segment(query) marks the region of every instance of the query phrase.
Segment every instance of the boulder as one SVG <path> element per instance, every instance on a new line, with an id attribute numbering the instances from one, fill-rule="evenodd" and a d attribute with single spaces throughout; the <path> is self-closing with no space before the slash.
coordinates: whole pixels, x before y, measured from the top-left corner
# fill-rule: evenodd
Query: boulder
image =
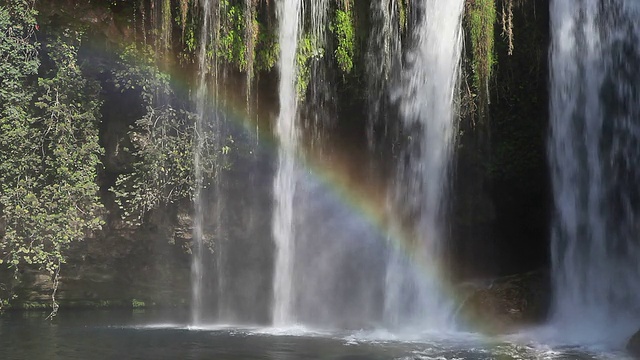
<path id="1" fill-rule="evenodd" d="M 640 330 L 639 330 L 633 335 L 632 335 L 627 344 L 626 348 L 629 353 L 636 359 L 640 359 Z"/>
<path id="2" fill-rule="evenodd" d="M 492 334 L 501 334 L 514 332 L 525 326 L 542 323 L 546 319 L 551 296 L 549 276 L 546 272 L 539 271 L 499 278 L 486 281 L 463 284 L 459 289 L 459 297 L 464 299 L 461 305 L 458 319 L 472 331 L 477 331 Z"/>

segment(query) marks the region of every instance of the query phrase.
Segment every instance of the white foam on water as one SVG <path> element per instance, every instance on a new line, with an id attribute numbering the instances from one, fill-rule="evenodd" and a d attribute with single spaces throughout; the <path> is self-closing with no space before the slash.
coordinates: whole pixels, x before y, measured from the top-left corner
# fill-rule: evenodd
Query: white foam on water
<path id="1" fill-rule="evenodd" d="M 476 333 L 459 332 L 455 333 L 429 332 L 399 333 L 383 329 L 349 331 L 331 331 L 311 328 L 300 325 L 281 327 L 266 327 L 252 326 L 240 327 L 229 324 L 215 324 L 194 326 L 176 323 L 158 323 L 151 324 L 124 326 L 109 326 L 114 329 L 130 329 L 146 331 L 160 331 L 164 330 L 175 331 L 206 332 L 236 336 L 321 338 L 340 341 L 346 346 L 373 346 L 385 349 L 397 349 L 403 352 L 409 352 L 413 355 L 393 358 L 397 360 L 443 360 L 461 360 L 469 356 L 484 356 L 492 358 L 556 360 L 561 359 L 631 360 L 630 356 L 620 348 L 613 348 L 608 344 L 594 344 L 590 345 L 570 344 L 559 340 L 556 329 L 549 326 L 528 329 L 519 333 L 503 336 L 489 337 Z"/>
<path id="2" fill-rule="evenodd" d="M 131 326 L 131 328 L 140 329 L 148 329 L 152 330 L 156 329 L 160 330 L 165 329 L 186 329 L 188 326 L 184 324 L 168 323 L 159 323 L 157 324 L 151 324 L 139 325 Z"/>
<path id="3" fill-rule="evenodd" d="M 447 358 L 443 356 L 434 357 L 417 353 L 416 354 L 408 357 L 397 358 L 396 360 L 460 360 L 457 358 Z M 464 359 L 459 359 L 462 360 Z"/>
<path id="4" fill-rule="evenodd" d="M 445 347 L 475 344 L 482 342 L 484 338 L 480 334 L 461 332 L 414 331 L 404 331 L 398 332 L 385 329 L 376 329 L 372 330 L 362 330 L 353 332 L 341 338 L 349 344 L 357 344 L 370 343 L 376 344 L 394 343 L 417 344 L 439 344 Z"/>
<path id="5" fill-rule="evenodd" d="M 240 330 L 237 325 L 225 324 L 203 324 L 201 325 L 190 325 L 186 328 L 189 330 L 194 331 L 236 331 Z"/>
<path id="6" fill-rule="evenodd" d="M 516 346 L 525 347 L 543 359 L 567 358 L 567 356 L 575 356 L 575 354 L 589 354 L 596 359 L 630 359 L 624 348 L 627 339 L 623 337 L 622 341 L 605 341 L 586 343 L 584 340 L 584 332 L 571 336 L 554 325 L 544 325 L 546 326 L 533 327 L 522 331 L 518 333 L 500 337 L 505 341 Z"/>
<path id="7" fill-rule="evenodd" d="M 299 337 L 333 337 L 331 332 L 315 329 L 300 325 L 292 325 L 290 326 L 267 327 L 257 328 L 252 330 L 246 333 L 249 335 L 261 335 L 276 336 Z"/>

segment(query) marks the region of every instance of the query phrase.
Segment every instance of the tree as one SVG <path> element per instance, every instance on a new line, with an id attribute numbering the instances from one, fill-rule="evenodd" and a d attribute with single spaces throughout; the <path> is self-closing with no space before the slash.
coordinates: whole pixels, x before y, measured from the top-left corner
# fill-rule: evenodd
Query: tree
<path id="1" fill-rule="evenodd" d="M 168 74 L 161 72 L 150 49 L 138 49 L 132 44 L 120 54 L 120 59 L 110 70 L 114 87 L 131 98 L 137 98 L 144 107 L 144 113 L 131 127 L 129 135 L 132 147 L 124 149 L 133 155 L 134 159 L 130 172 L 119 174 L 112 189 L 123 219 L 128 225 L 138 226 L 143 223 L 145 213 L 162 205 L 167 205 L 192 197 L 195 187 L 193 158 L 195 123 L 196 115 L 172 104 L 177 99 L 171 87 Z M 208 156 L 203 165 L 205 174 L 211 174 L 214 155 Z"/>
<path id="2" fill-rule="evenodd" d="M 26 186 L 33 181 L 30 177 L 20 175 L 27 169 L 33 168 L 37 164 L 36 152 L 32 142 L 30 128 L 32 120 L 29 113 L 29 104 L 34 95 L 33 79 L 36 74 L 40 63 L 38 57 L 39 45 L 33 41 L 33 33 L 35 29 L 35 13 L 32 1 L 12 0 L 0 6 L 0 241 L 0 266 L 9 261 L 14 262 L 10 259 L 13 248 L 7 237 L 7 227 L 12 228 L 12 213 L 18 211 L 16 208 L 19 195 L 19 186 Z M 7 299 L 0 296 L 0 309 L 7 303 Z"/>
<path id="3" fill-rule="evenodd" d="M 82 240 L 102 226 L 101 206 L 98 196 L 97 172 L 100 161 L 101 148 L 98 142 L 99 102 L 100 87 L 98 83 L 85 77 L 77 60 L 81 37 L 81 32 L 65 29 L 53 35 L 43 54 L 49 60 L 36 84 L 34 79 L 39 63 L 37 56 L 38 44 L 32 40 L 35 26 L 35 12 L 31 1 L 10 1 L 9 7 L 0 7 L 0 27 L 9 29 L 0 40 L 0 52 L 5 60 L 0 67 L 0 78 L 3 82 L 0 92 L 0 99 L 4 105 L 0 110 L 0 204 L 4 225 L 0 247 L 0 263 L 7 263 L 18 275 L 18 269 L 25 265 L 45 272 L 51 276 L 53 288 L 52 298 L 53 316 L 58 307 L 55 297 L 61 268 L 71 243 Z"/>

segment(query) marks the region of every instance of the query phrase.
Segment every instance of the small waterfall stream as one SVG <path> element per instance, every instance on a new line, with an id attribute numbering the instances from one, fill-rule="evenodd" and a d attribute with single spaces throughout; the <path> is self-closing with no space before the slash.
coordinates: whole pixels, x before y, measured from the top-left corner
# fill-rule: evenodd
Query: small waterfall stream
<path id="1" fill-rule="evenodd" d="M 313 37 L 315 37 L 320 44 L 324 44 L 326 40 L 326 27 L 328 16 L 329 4 L 329 0 L 316 0 L 310 2 L 311 22 L 311 32 Z"/>
<path id="2" fill-rule="evenodd" d="M 550 59 L 551 128 L 548 151 L 552 171 L 553 191 L 556 210 L 552 238 L 553 277 L 555 290 L 554 323 L 561 328 L 570 327 L 569 335 L 579 341 L 610 337 L 621 339 L 637 328 L 640 305 L 640 246 L 638 239 L 640 216 L 640 169 L 640 70 L 637 65 L 640 61 L 640 4 L 634 0 L 553 0 L 551 4 L 552 45 Z"/>
<path id="3" fill-rule="evenodd" d="M 224 166 L 223 153 L 212 153 L 212 149 L 220 149 L 224 138 L 223 117 L 216 107 L 220 88 L 220 65 L 217 57 L 208 55 L 207 50 L 218 42 L 220 23 L 220 2 L 213 0 L 203 0 L 201 4 L 202 10 L 202 27 L 199 40 L 201 45 L 197 51 L 198 67 L 197 90 L 195 94 L 196 112 L 194 143 L 194 177 L 195 181 L 194 202 L 193 241 L 191 270 L 192 292 L 191 296 L 192 324 L 199 325 L 211 320 L 213 313 L 219 318 L 224 318 L 225 309 L 224 282 L 225 282 L 224 255 L 222 251 L 222 241 L 225 237 L 222 213 L 226 199 L 222 187 L 221 173 Z M 215 192 L 215 203 L 213 207 L 209 206 L 209 191 Z M 206 166 L 211 166 L 211 156 L 215 156 L 213 169 L 205 169 Z M 211 304 L 215 299 L 216 303 L 216 311 L 211 311 Z M 215 228 L 205 230 L 212 221 Z M 209 264 L 216 264 L 215 271 Z M 211 287 L 215 283 L 215 290 Z"/>
<path id="4" fill-rule="evenodd" d="M 402 58 L 402 46 L 400 31 L 402 27 L 399 16 L 399 0 L 371 1 L 370 6 L 372 21 L 372 33 L 367 44 L 366 63 L 366 72 L 368 116 L 368 122 L 367 135 L 370 149 L 374 149 L 376 140 L 375 129 L 381 125 L 387 130 L 386 118 L 389 87 L 401 66 Z"/>
<path id="5" fill-rule="evenodd" d="M 334 124 L 336 100 L 335 98 L 336 80 L 332 75 L 331 68 L 331 62 L 326 60 L 331 56 L 326 52 L 330 33 L 328 35 L 330 15 L 330 0 L 309 0 L 307 6 L 309 14 L 309 19 L 307 29 L 307 36 L 316 48 L 316 53 L 311 63 L 309 84 L 304 106 L 300 110 L 301 116 L 304 120 L 305 131 L 309 133 L 308 140 L 313 148 L 318 149 L 322 148 L 323 142 L 329 136 L 328 131 Z"/>
<path id="6" fill-rule="evenodd" d="M 198 86 L 196 97 L 196 104 L 197 116 L 195 129 L 194 152 L 195 185 L 194 202 L 194 220 L 193 233 L 194 243 L 192 251 L 192 290 L 191 319 L 193 324 L 200 324 L 203 318 L 203 288 L 205 284 L 205 274 L 204 257 L 205 247 L 203 229 L 204 214 L 203 205 L 203 175 L 201 166 L 204 147 L 203 129 L 207 114 L 207 71 L 206 46 L 201 46 L 198 53 L 198 69 L 199 73 Z M 201 44 L 208 44 L 211 24 L 211 7 L 210 0 L 203 0 L 203 28 L 200 41 Z"/>

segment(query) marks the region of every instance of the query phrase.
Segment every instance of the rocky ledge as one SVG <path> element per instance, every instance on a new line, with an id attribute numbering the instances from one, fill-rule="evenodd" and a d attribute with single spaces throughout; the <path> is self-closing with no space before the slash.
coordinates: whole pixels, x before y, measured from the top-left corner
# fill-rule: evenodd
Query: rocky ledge
<path id="1" fill-rule="evenodd" d="M 525 326 L 542 323 L 547 317 L 551 295 L 549 273 L 541 271 L 537 271 L 515 275 L 484 281 L 461 284 L 458 290 L 460 298 L 464 299 L 460 309 L 460 318 L 465 321 L 470 330 L 493 334 L 511 333 Z"/>

